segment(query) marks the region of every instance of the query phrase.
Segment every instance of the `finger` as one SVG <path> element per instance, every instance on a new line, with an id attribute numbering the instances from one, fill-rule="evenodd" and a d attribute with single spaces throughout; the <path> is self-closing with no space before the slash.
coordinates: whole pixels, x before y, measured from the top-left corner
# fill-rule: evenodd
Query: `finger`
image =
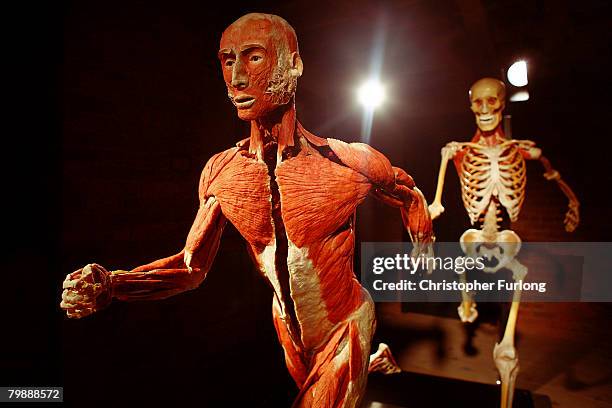
<path id="1" fill-rule="evenodd" d="M 80 276 L 80 271 L 76 271 L 66 275 L 66 279 L 65 277 L 64 282 L 70 282 L 68 281 L 78 280 Z"/>
<path id="2" fill-rule="evenodd" d="M 74 307 L 76 305 L 71 304 L 62 299 L 62 301 L 60 303 L 60 308 L 65 309 L 63 310 L 69 309 Z"/>
<path id="3" fill-rule="evenodd" d="M 573 232 L 578 224 L 571 222 L 566 222 L 565 225 L 565 230 L 568 232 Z"/>
<path id="4" fill-rule="evenodd" d="M 98 282 L 105 282 L 110 274 L 105 268 L 98 264 L 93 264 L 91 265 L 92 277 L 93 281 L 97 283 Z"/>
<path id="5" fill-rule="evenodd" d="M 570 214 L 568 213 L 565 218 L 566 223 L 567 222 L 571 222 L 575 223 L 579 220 L 578 219 L 574 214 Z"/>
<path id="6" fill-rule="evenodd" d="M 81 275 L 81 279 L 86 281 L 91 282 L 92 278 L 92 264 L 89 264 L 84 267 Z"/>
<path id="7" fill-rule="evenodd" d="M 70 277 L 72 279 L 79 279 L 82 274 L 83 269 L 81 268 L 69 274 L 68 277 Z"/>
<path id="8" fill-rule="evenodd" d="M 62 299 L 67 302 L 72 304 L 83 303 L 83 301 L 87 299 L 86 298 L 78 292 L 71 290 L 67 289 L 69 290 L 65 290 L 62 294 Z"/>
<path id="9" fill-rule="evenodd" d="M 96 263 L 92 263 L 94 264 L 91 264 L 93 268 L 103 273 L 109 273 L 108 270 L 101 265 Z"/>
<path id="10" fill-rule="evenodd" d="M 75 309 L 71 309 L 67 310 L 67 316 L 70 318 L 76 319 L 84 317 L 91 314 L 93 312 L 86 309 L 82 309 L 74 308 Z"/>
<path id="11" fill-rule="evenodd" d="M 70 279 L 70 275 L 68 275 L 66 279 L 64 281 L 62 285 L 63 290 L 64 289 L 68 289 L 76 287 L 78 280 L 72 280 Z"/>
<path id="12" fill-rule="evenodd" d="M 60 307 L 68 314 L 74 314 L 76 310 L 81 310 L 83 307 L 79 305 L 70 303 L 67 303 L 63 301 L 60 303 Z"/>

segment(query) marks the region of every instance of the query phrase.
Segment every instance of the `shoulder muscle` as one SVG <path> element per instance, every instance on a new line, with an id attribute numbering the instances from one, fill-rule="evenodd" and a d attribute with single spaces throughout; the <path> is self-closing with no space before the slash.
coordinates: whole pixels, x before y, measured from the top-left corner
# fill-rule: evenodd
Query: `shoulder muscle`
<path id="1" fill-rule="evenodd" d="M 200 199 L 208 197 L 208 188 L 224 167 L 232 160 L 239 150 L 239 147 L 234 147 L 216 154 L 209 159 L 204 168 L 201 174 L 199 186 L 199 195 Z"/>
<path id="2" fill-rule="evenodd" d="M 327 140 L 330 147 L 334 153 L 342 163 L 365 176 L 374 184 L 382 186 L 389 186 L 394 184 L 395 180 L 394 172 L 390 162 L 384 155 L 365 143 L 348 143 L 335 139 L 328 138 Z"/>

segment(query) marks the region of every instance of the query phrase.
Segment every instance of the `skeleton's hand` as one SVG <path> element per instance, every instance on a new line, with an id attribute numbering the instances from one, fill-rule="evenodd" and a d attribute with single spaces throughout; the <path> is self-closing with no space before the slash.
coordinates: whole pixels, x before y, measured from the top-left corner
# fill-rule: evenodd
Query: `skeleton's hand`
<path id="1" fill-rule="evenodd" d="M 579 213 L 579 203 L 570 201 L 569 208 L 565 216 L 564 223 L 566 232 L 573 232 L 577 227 L 579 223 L 580 218 Z"/>
<path id="2" fill-rule="evenodd" d="M 98 264 L 89 264 L 82 268 L 68 275 L 63 283 L 63 288 L 62 299 L 60 307 L 65 310 L 69 318 L 82 318 L 104 308 L 110 304 L 112 298 L 110 272 Z"/>
<path id="3" fill-rule="evenodd" d="M 433 220 L 440 216 L 445 210 L 441 203 L 435 202 L 432 203 L 432 204 L 428 206 L 428 210 L 431 218 Z"/>

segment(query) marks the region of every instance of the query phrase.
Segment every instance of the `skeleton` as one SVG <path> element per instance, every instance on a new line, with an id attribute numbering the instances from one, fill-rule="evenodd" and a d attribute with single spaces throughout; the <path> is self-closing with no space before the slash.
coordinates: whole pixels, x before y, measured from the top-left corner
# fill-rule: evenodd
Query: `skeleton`
<path id="1" fill-rule="evenodd" d="M 503 268 L 511 270 L 515 281 L 523 281 L 528 269 L 515 258 L 520 249 L 521 240 L 513 230 L 499 230 L 498 222 L 503 221 L 503 210 L 511 223 L 517 220 L 525 197 L 526 177 L 526 160 L 540 160 L 545 169 L 544 177 L 549 180 L 555 180 L 570 202 L 564 221 L 566 231 L 572 232 L 579 224 L 579 202 L 572 191 L 531 140 L 509 140 L 505 138 L 501 124 L 505 101 L 505 87 L 503 82 L 490 78 L 483 78 L 472 86 L 469 93 L 472 111 L 478 128 L 472 140 L 466 143 L 450 142 L 441 150 L 442 158 L 435 197 L 428 209 L 433 220 L 444 211 L 441 200 L 446 168 L 449 160 L 453 160 L 460 180 L 462 200 L 472 225 L 481 223 L 480 229 L 472 228 L 464 232 L 459 240 L 462 250 L 470 257 L 482 256 L 493 263 L 484 268 L 485 272 L 494 273 Z M 520 289 L 514 295 L 502 341 L 494 346 L 493 357 L 502 381 L 501 408 L 511 408 L 516 377 L 519 369 L 517 352 L 514 346 L 514 337 L 520 299 Z M 462 292 L 463 301 L 457 309 L 462 322 L 473 322 L 477 316 L 476 304 L 468 293 Z M 460 278 L 465 280 L 465 273 Z"/>
<path id="2" fill-rule="evenodd" d="M 108 271 L 100 265 L 90 264 L 68 275 L 64 283 L 61 306 L 71 318 L 81 318 L 108 306 L 112 299 L 125 300 L 162 299 L 197 287 L 205 278 L 215 257 L 224 225 L 230 221 L 246 240 L 249 253 L 260 272 L 273 289 L 273 320 L 284 351 L 287 368 L 300 389 L 294 407 L 357 407 L 362 399 L 368 371 L 394 372 L 398 367 L 384 344 L 370 359 L 369 352 L 375 326 L 374 305 L 368 293 L 354 277 L 353 266 L 355 209 L 369 194 L 400 210 L 403 221 L 414 242 L 417 255 L 430 250 L 433 234 L 426 201 L 410 176 L 402 170 L 391 165 L 386 157 L 368 145 L 318 137 L 304 129 L 296 119 L 294 96 L 297 80 L 303 69 L 294 29 L 280 17 L 263 14 L 248 14 L 230 25 L 221 36 L 219 56 L 228 94 L 240 118 L 251 123 L 250 137 L 210 159 L 203 170 L 199 187 L 200 206 L 183 250 L 178 254 L 129 270 Z"/>

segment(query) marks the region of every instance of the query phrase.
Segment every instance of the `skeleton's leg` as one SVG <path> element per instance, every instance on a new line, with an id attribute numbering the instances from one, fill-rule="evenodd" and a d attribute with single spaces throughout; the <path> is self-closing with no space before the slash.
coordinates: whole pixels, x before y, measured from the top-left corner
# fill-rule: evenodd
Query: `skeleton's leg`
<path id="1" fill-rule="evenodd" d="M 462 297 L 462 301 L 458 309 L 458 313 L 460 318 L 463 323 L 470 323 L 474 322 L 478 315 L 478 312 L 476 308 L 476 303 L 473 299 L 471 294 L 467 293 L 465 290 L 461 292 Z M 462 283 L 466 283 L 467 278 L 466 277 L 467 272 L 460 275 L 460 279 Z"/>
<path id="2" fill-rule="evenodd" d="M 479 242 L 485 241 L 482 235 L 482 231 L 474 229 L 467 229 L 462 235 L 459 240 L 463 252 L 469 257 L 474 258 L 478 255 L 476 248 Z M 458 313 L 460 318 L 463 323 L 469 322 L 470 323 L 474 322 L 478 315 L 476 304 L 469 293 L 462 291 L 462 301 L 458 309 Z M 462 283 L 466 283 L 467 277 L 467 271 L 459 276 Z"/>
<path id="3" fill-rule="evenodd" d="M 500 343 L 496 343 L 493 352 L 493 357 L 501 378 L 501 408 L 511 408 L 512 404 L 516 378 L 519 368 L 518 353 L 514 346 L 514 340 L 521 292 L 518 288 L 514 293 L 512 305 L 509 314 L 503 338 Z M 507 266 L 513 273 L 513 279 L 516 281 L 523 281 L 527 273 L 527 268 L 514 259 Z"/>
<path id="4" fill-rule="evenodd" d="M 369 358 L 369 342 L 371 338 L 371 330 L 360 328 L 358 322 L 354 320 L 347 323 L 336 332 L 325 347 L 313 356 L 309 374 L 293 406 L 295 408 L 316 408 L 320 407 L 331 408 L 352 408 L 359 407 L 365 390 L 365 384 L 367 377 Z"/>

